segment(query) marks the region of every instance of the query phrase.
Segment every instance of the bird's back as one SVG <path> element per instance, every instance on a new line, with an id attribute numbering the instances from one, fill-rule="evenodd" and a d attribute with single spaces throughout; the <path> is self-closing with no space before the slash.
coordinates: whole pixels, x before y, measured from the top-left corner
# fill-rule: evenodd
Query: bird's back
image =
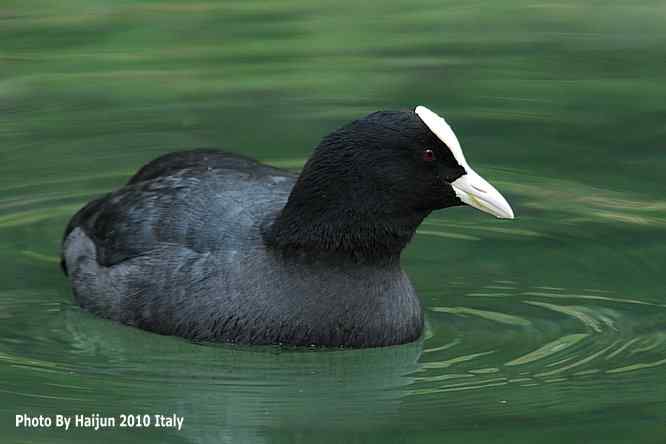
<path id="1" fill-rule="evenodd" d="M 277 213 L 286 201 L 295 179 L 290 173 L 258 163 L 250 159 L 213 150 L 196 150 L 169 154 L 147 164 L 122 188 L 89 203 L 72 218 L 67 228 L 63 245 L 63 267 L 69 275 L 77 302 L 85 308 L 99 315 L 158 332 L 191 337 L 207 337 L 214 325 L 202 324 L 200 317 L 206 313 L 205 305 L 216 304 L 214 295 L 227 291 L 233 292 L 234 279 L 224 277 L 226 272 L 233 276 L 234 259 L 238 254 L 262 247 L 260 227 Z"/>

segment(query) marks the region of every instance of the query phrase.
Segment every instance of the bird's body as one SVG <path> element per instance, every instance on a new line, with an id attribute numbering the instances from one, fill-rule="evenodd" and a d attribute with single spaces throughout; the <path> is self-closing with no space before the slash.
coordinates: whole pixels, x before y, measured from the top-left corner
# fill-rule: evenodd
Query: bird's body
<path id="1" fill-rule="evenodd" d="M 412 176 L 419 176 L 421 165 L 404 167 L 406 173 L 392 171 L 391 149 L 381 153 L 382 145 L 377 145 L 377 176 L 362 169 L 350 172 L 359 161 L 346 136 L 378 126 L 371 118 L 369 122 L 357 121 L 324 140 L 300 176 L 243 157 L 213 150 L 194 150 L 165 155 L 144 166 L 124 187 L 89 203 L 72 218 L 66 231 L 63 246 L 63 266 L 70 278 L 77 304 L 97 315 L 154 332 L 193 339 L 252 344 L 277 344 L 369 347 L 404 343 L 417 339 L 423 331 L 423 317 L 420 302 L 410 282 L 400 266 L 400 254 L 422 220 L 433 208 L 461 204 L 453 192 L 437 182 L 411 187 Z M 451 201 L 433 203 L 419 195 L 426 185 Z M 420 131 L 423 124 L 410 115 L 399 118 L 396 124 L 412 126 Z M 410 132 L 395 135 L 396 144 L 405 144 Z M 382 178 L 381 173 L 406 176 Z M 385 189 L 396 183 L 403 189 Z M 412 156 L 405 148 L 400 156 Z M 373 137 L 364 143 L 372 145 Z"/>
<path id="2" fill-rule="evenodd" d="M 259 344 L 332 345 L 355 343 L 368 346 L 391 343 L 387 335 L 395 336 L 406 316 L 411 320 L 394 342 L 398 343 L 416 339 L 420 333 L 422 321 L 419 301 L 397 261 L 378 268 L 371 264 L 313 259 L 306 256 L 285 256 L 266 247 L 263 233 L 285 204 L 296 179 L 293 174 L 221 151 L 197 150 L 164 156 L 147 165 L 122 189 L 90 203 L 72 219 L 64 246 L 67 270 L 75 284 L 75 299 L 81 306 L 101 316 L 159 333 L 182 336 L 193 339 Z"/>

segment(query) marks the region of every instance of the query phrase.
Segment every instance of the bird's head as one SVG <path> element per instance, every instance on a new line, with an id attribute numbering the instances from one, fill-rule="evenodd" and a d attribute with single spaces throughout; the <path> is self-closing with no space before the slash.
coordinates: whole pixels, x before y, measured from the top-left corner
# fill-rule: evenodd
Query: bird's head
<path id="1" fill-rule="evenodd" d="M 295 243 L 314 244 L 323 238 L 334 249 L 354 249 L 365 244 L 379 248 L 382 242 L 395 244 L 391 249 L 400 250 L 406 245 L 418 225 L 431 211 L 453 206 L 468 205 L 498 217 L 512 219 L 515 214 L 506 199 L 489 183 L 471 168 L 464 155 L 457 137 L 445 120 L 424 106 L 418 106 L 414 109 L 406 111 L 379 111 L 345 125 L 322 139 L 304 168 L 276 225 L 285 239 L 296 239 Z M 304 236 L 310 240 L 301 242 Z M 318 249 L 324 248 L 320 242 Z"/>
<path id="2" fill-rule="evenodd" d="M 320 186 L 321 198 L 325 201 L 340 196 L 349 206 L 355 202 L 379 214 L 412 210 L 434 210 L 464 204 L 471 206 L 500 218 L 512 219 L 514 215 L 510 206 L 502 195 L 489 183 L 473 170 L 465 158 L 459 141 L 451 127 L 444 119 L 424 106 L 418 106 L 412 111 L 378 111 L 344 126 L 324 138 L 305 167 L 299 181 L 303 185 L 316 189 Z"/>
<path id="3" fill-rule="evenodd" d="M 514 218 L 513 210 L 504 197 L 489 183 L 473 170 L 466 160 L 459 141 L 450 125 L 441 117 L 424 106 L 417 106 L 413 112 L 434 137 L 434 147 L 422 146 L 424 163 L 431 165 L 429 176 L 435 182 L 443 180 L 454 192 L 457 198 L 463 203 L 500 218 L 510 219 Z M 437 154 L 441 155 L 441 159 L 438 163 Z"/>

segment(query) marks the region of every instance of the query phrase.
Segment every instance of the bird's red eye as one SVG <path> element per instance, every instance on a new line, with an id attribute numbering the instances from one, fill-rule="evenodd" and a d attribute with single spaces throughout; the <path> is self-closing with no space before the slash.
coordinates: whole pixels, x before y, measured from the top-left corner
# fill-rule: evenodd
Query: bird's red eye
<path id="1" fill-rule="evenodd" d="M 423 153 L 423 160 L 429 162 L 435 160 L 435 156 L 433 150 L 431 149 L 426 149 Z"/>

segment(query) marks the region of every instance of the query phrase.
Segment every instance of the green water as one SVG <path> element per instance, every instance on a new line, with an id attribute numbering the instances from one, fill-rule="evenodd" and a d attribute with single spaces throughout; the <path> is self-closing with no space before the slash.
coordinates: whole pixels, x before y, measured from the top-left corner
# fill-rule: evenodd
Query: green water
<path id="1" fill-rule="evenodd" d="M 0 425 L 2 443 L 245 443 L 364 443 L 666 443 L 666 182 L 666 99 L 666 4 L 661 1 L 614 2 L 532 1 L 252 1 L 4 0 L 0 2 Z M 73 306 L 69 288 L 57 265 L 59 241 L 68 217 L 87 200 L 122 184 L 143 162 L 168 151 L 205 146 L 221 147 L 297 170 L 319 138 L 343 123 L 377 109 L 402 108 L 425 103 L 453 123 L 471 164 L 509 198 L 519 219 L 503 222 L 466 207 L 435 213 L 423 225 L 402 259 L 427 309 L 428 333 L 422 342 L 398 347 L 356 351 L 292 351 L 195 345 L 179 339 L 154 335 L 95 318 Z M 176 413 L 184 417 L 183 430 L 137 429 L 90 430 L 16 429 L 14 414 L 40 415 Z"/>

